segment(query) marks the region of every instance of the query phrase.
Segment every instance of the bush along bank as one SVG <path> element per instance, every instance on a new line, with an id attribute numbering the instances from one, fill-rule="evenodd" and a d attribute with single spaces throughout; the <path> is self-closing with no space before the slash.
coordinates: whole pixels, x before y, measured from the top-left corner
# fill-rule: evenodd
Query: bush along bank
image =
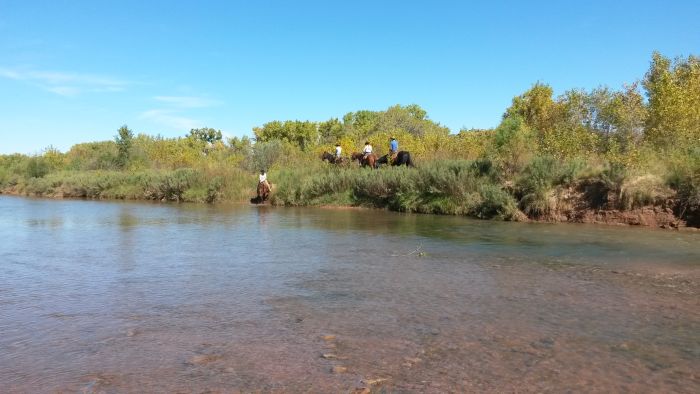
<path id="1" fill-rule="evenodd" d="M 2 192 L 8 194 L 54 198 L 120 199 L 133 200 L 146 200 L 184 202 L 198 202 L 211 203 L 217 201 L 240 201 L 253 192 L 254 176 L 237 172 L 218 175 L 191 169 L 184 168 L 175 170 L 149 170 L 132 172 L 110 171 L 65 171 L 52 173 L 40 178 L 15 178 L 5 182 Z"/>
<path id="2" fill-rule="evenodd" d="M 523 221 L 567 222 L 643 225 L 670 228 L 690 226 L 700 227 L 698 219 L 700 195 L 697 177 L 689 176 L 678 181 L 675 188 L 659 176 L 649 174 L 635 175 L 613 166 L 593 167 L 580 160 L 560 162 L 550 157 L 535 157 L 512 179 L 503 179 L 497 165 L 487 159 L 473 160 L 433 161 L 416 168 L 394 167 L 377 170 L 331 167 L 316 169 L 289 169 L 278 172 L 276 188 L 272 198 L 272 204 L 295 206 L 348 205 L 390 209 L 395 211 L 469 216 L 477 218 Z"/>
<path id="3" fill-rule="evenodd" d="M 358 206 L 428 214 L 464 215 L 476 218 L 519 221 L 571 222 L 643 225 L 668 228 L 685 227 L 700 227 L 700 167 L 679 168 L 669 172 L 666 177 L 644 172 L 631 172 L 619 166 L 609 165 L 593 165 L 580 159 L 558 160 L 550 156 L 535 156 L 507 178 L 503 167 L 510 165 L 485 158 L 474 160 L 437 160 L 421 163 L 417 168 L 386 167 L 375 170 L 348 166 L 337 166 L 314 161 L 302 166 L 273 168 L 269 176 L 273 183 L 271 204 L 283 206 Z M 2 182 L 2 193 L 55 198 L 119 199 L 209 203 L 218 202 L 245 202 L 255 194 L 256 177 L 254 173 L 233 168 L 222 171 L 183 168 L 174 170 L 112 171 L 57 171 L 38 177 L 13 177 Z"/>

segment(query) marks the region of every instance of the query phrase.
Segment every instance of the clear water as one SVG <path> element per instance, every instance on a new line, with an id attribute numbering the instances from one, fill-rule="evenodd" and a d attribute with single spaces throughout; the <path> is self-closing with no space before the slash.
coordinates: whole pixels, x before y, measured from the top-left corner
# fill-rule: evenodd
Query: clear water
<path id="1" fill-rule="evenodd" d="M 407 215 L 371 210 L 298 209 L 245 206 L 172 205 L 143 203 L 38 200 L 0 196 L 0 392 L 224 392 L 239 391 L 286 392 L 348 392 L 361 387 L 390 392 L 559 392 L 563 391 L 700 392 L 700 304 L 697 296 L 700 267 L 700 234 L 632 228 L 487 222 L 457 217 Z"/>

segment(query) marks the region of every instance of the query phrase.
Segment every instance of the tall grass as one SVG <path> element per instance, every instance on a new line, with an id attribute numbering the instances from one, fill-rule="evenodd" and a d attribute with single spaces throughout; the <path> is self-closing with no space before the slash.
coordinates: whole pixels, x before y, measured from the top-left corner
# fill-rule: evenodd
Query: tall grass
<path id="1" fill-rule="evenodd" d="M 283 170 L 278 175 L 278 181 L 273 203 L 287 205 L 346 204 L 390 209 L 405 212 L 468 215 L 483 218 L 499 218 L 513 220 L 518 218 L 517 204 L 513 197 L 491 178 L 490 165 L 480 161 L 455 160 L 457 161 L 436 161 L 427 163 L 419 168 L 390 167 L 377 170 L 335 167 L 331 166 Z"/>
<path id="2" fill-rule="evenodd" d="M 526 215 L 536 218 L 548 218 L 557 210 L 557 204 L 559 200 L 556 195 L 557 188 L 572 186 L 586 168 L 586 162 L 578 158 L 567 160 L 557 159 L 548 155 L 534 157 L 524 168 L 516 180 L 514 194 L 519 200 L 519 206 Z"/>
<path id="3" fill-rule="evenodd" d="M 677 153 L 669 158 L 669 169 L 667 175 L 666 182 L 670 188 L 677 192 L 676 198 L 679 202 L 676 207 L 676 214 L 680 217 L 686 220 L 687 224 L 696 227 L 700 227 L 700 147 L 687 148 L 686 154 L 681 153 Z"/>
<path id="4" fill-rule="evenodd" d="M 175 170 L 148 170 L 133 172 L 111 171 L 63 171 L 51 173 L 41 177 L 21 178 L 11 186 L 15 192 L 28 195 L 77 198 L 106 199 L 140 199 L 166 201 L 211 202 L 222 200 L 241 200 L 251 193 L 254 179 L 251 175 L 239 170 L 232 170 L 225 174 L 218 174 L 192 169 L 179 169 Z"/>

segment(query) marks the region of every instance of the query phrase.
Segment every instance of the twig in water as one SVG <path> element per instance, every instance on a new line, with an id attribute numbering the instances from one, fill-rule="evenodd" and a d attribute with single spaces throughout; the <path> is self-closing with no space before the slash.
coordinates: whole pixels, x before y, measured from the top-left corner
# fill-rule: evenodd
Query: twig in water
<path id="1" fill-rule="evenodd" d="M 420 244 L 416 249 L 406 254 L 391 254 L 390 257 L 406 257 L 414 254 L 417 253 L 420 255 L 422 255 L 421 248 L 422 250 L 422 244 Z"/>

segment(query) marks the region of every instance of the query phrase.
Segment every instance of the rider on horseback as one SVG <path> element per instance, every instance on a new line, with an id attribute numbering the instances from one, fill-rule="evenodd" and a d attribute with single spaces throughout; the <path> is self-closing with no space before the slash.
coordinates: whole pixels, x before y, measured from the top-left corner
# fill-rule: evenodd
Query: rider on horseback
<path id="1" fill-rule="evenodd" d="M 389 163 L 393 163 L 396 159 L 398 152 L 398 142 L 393 136 L 391 137 L 390 138 L 389 159 Z"/>
<path id="2" fill-rule="evenodd" d="M 261 169 L 259 177 L 259 183 L 264 184 L 267 188 L 269 190 L 271 189 L 269 184 L 267 180 L 267 176 L 265 170 L 263 169 Z"/>
<path id="3" fill-rule="evenodd" d="M 372 154 L 373 149 L 369 142 L 370 141 L 366 141 L 363 150 L 363 160 L 366 160 L 369 155 Z"/>
<path id="4" fill-rule="evenodd" d="M 339 143 L 336 143 L 335 148 L 335 157 L 336 161 L 341 159 L 341 157 L 342 149 Z"/>

